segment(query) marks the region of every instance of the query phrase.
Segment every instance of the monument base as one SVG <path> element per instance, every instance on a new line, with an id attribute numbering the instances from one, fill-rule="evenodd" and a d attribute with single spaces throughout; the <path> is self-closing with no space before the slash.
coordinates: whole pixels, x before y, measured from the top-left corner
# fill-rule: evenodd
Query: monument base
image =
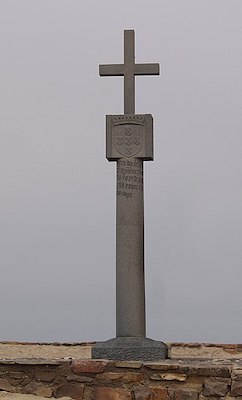
<path id="1" fill-rule="evenodd" d="M 118 337 L 102 342 L 96 343 L 92 348 L 92 359 L 104 359 L 124 361 L 138 361 L 136 360 L 145 361 L 156 361 L 166 359 L 168 355 L 167 346 L 162 342 L 142 337 Z"/>

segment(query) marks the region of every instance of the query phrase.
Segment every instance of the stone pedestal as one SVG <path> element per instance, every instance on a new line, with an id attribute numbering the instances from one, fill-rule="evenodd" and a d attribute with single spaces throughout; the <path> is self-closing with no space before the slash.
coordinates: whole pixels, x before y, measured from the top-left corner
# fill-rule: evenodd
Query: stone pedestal
<path id="1" fill-rule="evenodd" d="M 167 358 L 167 346 L 162 342 L 153 340 L 148 338 L 140 337 L 119 337 L 106 341 L 97 343 L 93 346 L 92 351 L 92 359 L 104 359 L 124 361 L 156 361 L 161 360 Z"/>

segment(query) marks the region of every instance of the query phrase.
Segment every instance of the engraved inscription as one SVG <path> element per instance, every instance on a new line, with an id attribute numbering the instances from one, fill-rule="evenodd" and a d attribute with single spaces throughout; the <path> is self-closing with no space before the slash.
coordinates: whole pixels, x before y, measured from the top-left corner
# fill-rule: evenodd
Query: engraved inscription
<path id="1" fill-rule="evenodd" d="M 141 192 L 143 191 L 143 172 L 140 166 L 141 161 L 136 159 L 132 160 L 119 160 L 117 167 L 117 196 L 121 196 L 127 198 L 132 198 L 134 193 L 138 191 Z"/>
<path id="2" fill-rule="evenodd" d="M 114 137 L 114 144 L 117 151 L 120 154 L 127 157 L 131 157 L 139 153 L 142 148 L 143 144 L 144 129 L 142 124 L 136 123 L 123 123 L 114 125 L 113 131 Z"/>

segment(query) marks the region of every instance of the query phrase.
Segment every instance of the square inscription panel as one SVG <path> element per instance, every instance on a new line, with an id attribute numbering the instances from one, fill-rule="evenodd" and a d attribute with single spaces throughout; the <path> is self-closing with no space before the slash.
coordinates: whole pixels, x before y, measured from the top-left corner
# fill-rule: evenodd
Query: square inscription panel
<path id="1" fill-rule="evenodd" d="M 153 119 L 151 114 L 126 114 L 122 115 L 106 115 L 106 158 L 110 161 L 115 161 L 121 158 L 126 158 L 133 157 L 148 161 L 149 160 L 153 160 Z"/>

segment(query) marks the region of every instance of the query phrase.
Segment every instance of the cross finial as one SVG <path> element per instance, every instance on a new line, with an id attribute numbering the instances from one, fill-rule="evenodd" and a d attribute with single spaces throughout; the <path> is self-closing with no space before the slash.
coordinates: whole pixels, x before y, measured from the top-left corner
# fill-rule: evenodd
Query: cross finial
<path id="1" fill-rule="evenodd" d="M 134 30 L 124 30 L 124 64 L 115 64 L 99 65 L 99 72 L 100 76 L 124 76 L 124 114 L 135 114 L 135 75 L 159 75 L 159 63 L 139 64 L 135 64 L 135 34 Z"/>

